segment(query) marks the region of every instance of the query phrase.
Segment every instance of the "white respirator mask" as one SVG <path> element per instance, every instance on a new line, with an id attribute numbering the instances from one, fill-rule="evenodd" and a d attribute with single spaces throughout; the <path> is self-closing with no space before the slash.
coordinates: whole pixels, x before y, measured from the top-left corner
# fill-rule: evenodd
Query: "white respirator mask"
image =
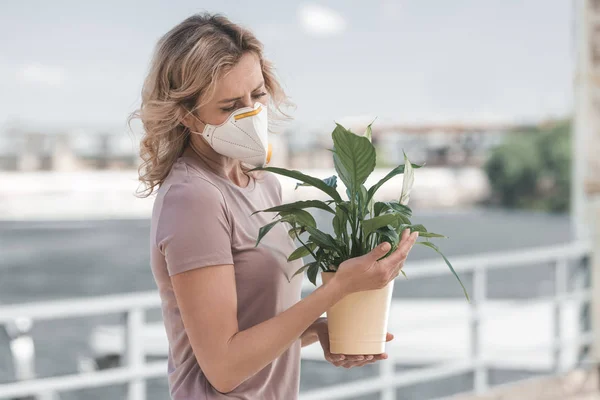
<path id="1" fill-rule="evenodd" d="M 206 124 L 202 132 L 191 132 L 202 136 L 205 141 L 218 153 L 224 156 L 239 160 L 257 167 L 262 167 L 269 163 L 271 156 L 271 146 L 268 142 L 268 112 L 267 107 L 257 101 L 253 107 L 247 107 L 236 110 L 230 115 L 226 121 L 219 125 Z"/>

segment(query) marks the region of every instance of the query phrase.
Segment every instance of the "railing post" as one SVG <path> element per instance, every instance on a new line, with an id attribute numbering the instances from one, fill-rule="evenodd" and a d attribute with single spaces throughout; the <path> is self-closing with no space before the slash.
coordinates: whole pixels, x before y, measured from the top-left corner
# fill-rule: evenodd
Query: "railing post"
<path id="1" fill-rule="evenodd" d="M 580 293 L 585 290 L 591 290 L 592 286 L 591 279 L 590 258 L 589 254 L 585 255 L 578 254 L 577 258 L 578 262 L 577 268 L 572 279 L 573 292 Z M 580 299 L 576 302 L 578 321 L 577 335 L 580 339 L 583 333 L 587 333 L 592 331 L 592 318 L 591 313 L 592 309 L 591 300 Z M 578 343 L 576 350 L 577 354 L 576 363 L 576 367 L 581 367 L 584 363 L 588 363 L 591 359 L 591 344 L 584 344 Z"/>
<path id="2" fill-rule="evenodd" d="M 589 220 L 592 225 L 591 242 L 591 266 L 592 286 L 591 313 L 593 338 L 592 345 L 592 359 L 596 369 L 600 373 L 600 196 L 596 196 L 593 200 L 590 200 L 589 208 Z"/>
<path id="3" fill-rule="evenodd" d="M 145 363 L 145 355 L 141 339 L 143 331 L 145 316 L 143 309 L 136 308 L 129 310 L 126 314 L 126 343 L 125 364 L 133 371 L 138 371 L 142 369 Z M 146 383 L 144 378 L 138 378 L 128 382 L 127 400 L 146 400 Z"/>
<path id="4" fill-rule="evenodd" d="M 555 293 L 553 305 L 554 313 L 554 321 L 552 345 L 553 355 L 553 365 L 554 373 L 558 375 L 562 373 L 564 369 L 562 362 L 563 329 L 562 324 L 564 305 L 563 299 L 567 292 L 568 280 L 567 260 L 564 258 L 559 258 L 554 265 L 554 291 Z"/>
<path id="5" fill-rule="evenodd" d="M 395 358 L 393 352 L 387 355 L 389 358 L 380 363 L 380 374 L 382 378 L 387 378 L 393 376 L 395 373 Z M 396 400 L 396 387 L 389 387 L 382 389 L 380 400 Z"/>
<path id="6" fill-rule="evenodd" d="M 486 295 L 487 271 L 485 266 L 479 265 L 474 267 L 472 272 L 473 278 L 473 292 L 471 298 L 471 357 L 475 363 L 474 374 L 474 391 L 477 395 L 483 393 L 487 388 L 487 373 L 482 354 L 482 326 L 480 317 L 481 313 L 481 307 L 486 299 Z"/>

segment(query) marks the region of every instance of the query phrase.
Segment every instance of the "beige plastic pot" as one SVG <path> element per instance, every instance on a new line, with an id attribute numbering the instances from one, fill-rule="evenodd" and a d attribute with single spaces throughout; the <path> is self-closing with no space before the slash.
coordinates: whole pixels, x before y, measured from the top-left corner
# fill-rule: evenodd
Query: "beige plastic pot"
<path id="1" fill-rule="evenodd" d="M 330 352 L 334 354 L 381 354 L 385 352 L 385 348 L 388 320 L 394 283 L 393 279 L 386 287 L 379 289 L 353 293 L 346 296 L 327 311 L 329 337 L 330 341 Z M 333 277 L 336 272 L 325 272 L 321 271 L 322 282 L 325 286 Z"/>

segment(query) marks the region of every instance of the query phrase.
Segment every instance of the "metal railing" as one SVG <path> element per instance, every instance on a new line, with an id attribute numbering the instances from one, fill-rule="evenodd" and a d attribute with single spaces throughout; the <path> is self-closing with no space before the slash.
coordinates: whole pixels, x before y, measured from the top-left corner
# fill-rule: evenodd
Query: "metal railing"
<path id="1" fill-rule="evenodd" d="M 395 400 L 395 392 L 398 388 L 468 373 L 474 373 L 473 393 L 483 393 L 488 387 L 487 372 L 494 364 L 482 357 L 482 321 L 495 316 L 484 312 L 482 307 L 488 300 L 486 289 L 489 271 L 523 267 L 534 264 L 547 263 L 554 266 L 554 295 L 529 299 L 528 302 L 552 302 L 554 311 L 553 340 L 547 351 L 553 352 L 555 374 L 563 372 L 560 361 L 563 351 L 570 346 L 584 348 L 592 342 L 592 332 L 582 332 L 575 338 L 566 339 L 561 328 L 561 316 L 566 302 L 576 302 L 582 306 L 591 302 L 591 292 L 586 283 L 569 292 L 569 262 L 575 260 L 584 268 L 591 249 L 588 243 L 581 242 L 566 245 L 454 258 L 453 263 L 458 273 L 464 277 L 471 274 L 473 279 L 469 317 L 471 336 L 470 356 L 465 360 L 440 364 L 407 372 L 395 372 L 393 352 L 387 362 L 380 363 L 381 371 L 380 377 L 364 379 L 299 393 L 302 400 L 332 399 L 343 399 L 369 393 L 380 392 L 383 400 Z M 5 306 L 0 307 L 0 325 L 7 326 L 24 317 L 34 322 L 39 321 L 113 314 L 125 314 L 126 345 L 123 365 L 115 368 L 54 377 L 30 379 L 0 385 L 0 399 L 33 396 L 40 398 L 52 393 L 119 384 L 127 384 L 127 400 L 146 400 L 146 380 L 166 376 L 167 366 L 165 361 L 146 362 L 144 350 L 139 340 L 144 328 L 146 310 L 160 308 L 161 302 L 156 291 L 136 293 Z M 411 262 L 411 279 L 442 276 L 449 273 L 442 261 Z M 304 289 L 315 288 L 309 282 L 305 281 Z"/>

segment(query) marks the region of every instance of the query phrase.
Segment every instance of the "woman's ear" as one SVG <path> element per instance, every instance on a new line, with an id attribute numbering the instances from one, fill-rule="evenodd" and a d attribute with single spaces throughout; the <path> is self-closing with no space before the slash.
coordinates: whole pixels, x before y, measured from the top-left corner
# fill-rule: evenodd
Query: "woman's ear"
<path id="1" fill-rule="evenodd" d="M 193 115 L 190 113 L 188 113 L 186 112 L 183 117 L 181 121 L 182 124 L 189 130 L 195 130 L 194 123 L 193 125 L 194 120 Z"/>
<path id="2" fill-rule="evenodd" d="M 186 110 L 182 107 L 182 115 L 181 122 L 188 130 L 193 131 L 200 132 L 204 129 L 204 125 L 193 113 Z"/>

